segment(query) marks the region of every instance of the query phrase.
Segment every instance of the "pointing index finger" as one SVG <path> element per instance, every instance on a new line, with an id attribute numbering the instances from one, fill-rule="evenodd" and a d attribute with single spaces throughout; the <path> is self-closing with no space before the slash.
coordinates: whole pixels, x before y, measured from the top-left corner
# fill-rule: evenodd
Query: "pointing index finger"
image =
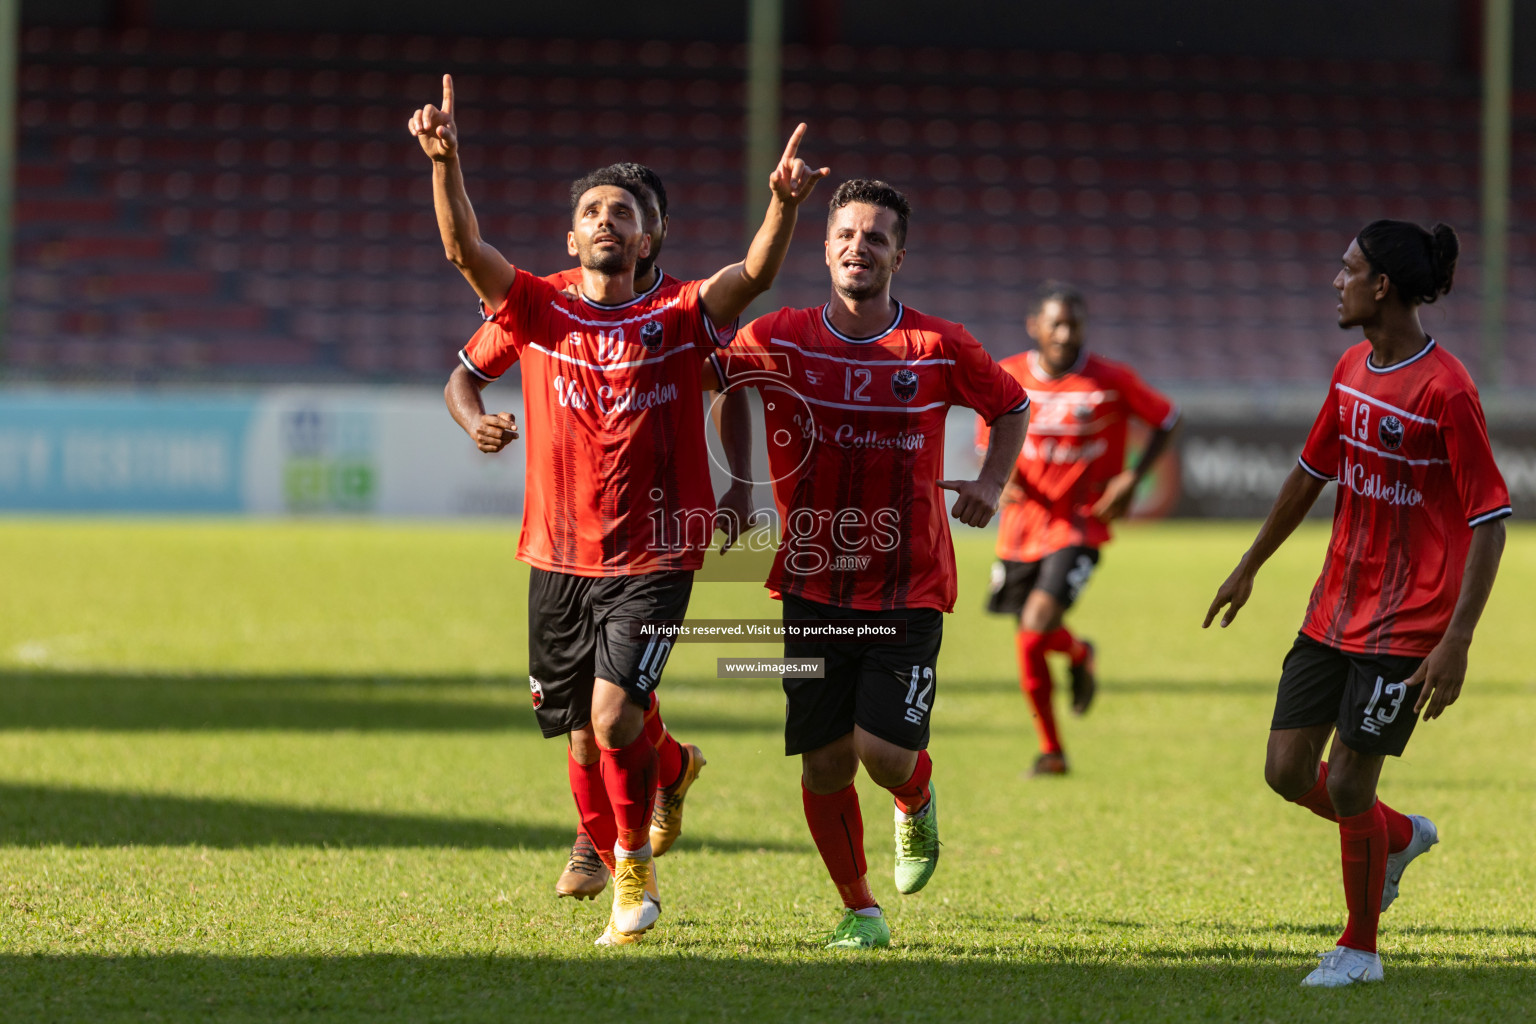
<path id="1" fill-rule="evenodd" d="M 791 162 L 796 156 L 799 143 L 806 130 L 806 123 L 800 123 L 793 132 L 787 144 L 781 159 L 781 165 L 785 165 Z"/>
<path id="2" fill-rule="evenodd" d="M 444 74 L 443 79 L 443 92 L 442 111 L 444 115 L 450 117 L 452 116 L 454 97 L 454 91 L 452 78 L 450 74 Z"/>

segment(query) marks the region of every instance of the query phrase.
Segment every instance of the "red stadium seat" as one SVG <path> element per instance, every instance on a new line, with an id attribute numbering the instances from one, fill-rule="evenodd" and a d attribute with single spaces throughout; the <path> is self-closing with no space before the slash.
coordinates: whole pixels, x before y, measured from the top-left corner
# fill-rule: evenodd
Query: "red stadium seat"
<path id="1" fill-rule="evenodd" d="M 401 111 L 436 95 L 436 64 L 459 63 L 465 133 L 478 141 L 464 161 L 486 233 L 559 257 L 569 179 L 597 164 L 638 157 L 667 178 L 676 217 L 667 266 L 705 271 L 740 255 L 742 47 L 707 43 L 442 39 L 347 35 L 296 38 L 262 33 L 109 33 L 27 29 L 19 78 L 24 147 L 17 177 L 17 252 L 40 264 L 17 278 L 17 323 L 62 325 L 52 267 L 87 265 L 111 308 L 74 323 L 80 337 L 109 338 L 113 323 L 167 328 L 168 303 L 191 303 L 190 324 L 175 337 L 259 336 L 269 359 L 292 358 L 296 374 L 316 365 L 323 347 L 368 375 L 413 374 L 427 362 L 420 324 L 385 325 L 381 345 L 342 348 L 332 311 L 387 299 L 417 275 L 461 289 L 437 245 L 423 165 L 400 157 Z M 1329 271 L 1353 226 L 1389 212 L 1473 226 L 1477 178 L 1476 100 L 1432 65 L 1273 59 L 1008 53 L 968 50 L 786 47 L 784 118 L 813 122 L 806 153 L 843 175 L 881 175 L 908 191 L 916 204 L 903 292 L 951 306 L 963 285 L 974 330 L 1015 332 L 1021 291 L 999 277 L 1069 276 L 1087 288 L 1106 342 L 1146 357 L 1176 345 L 1157 373 L 1220 381 L 1232 358 L 1187 355 L 1191 344 L 1225 344 L 1231 323 L 1253 324 L 1297 350 L 1278 363 L 1250 359 L 1241 374 L 1326 373 L 1338 346 L 1326 327 Z M 1514 219 L 1536 223 L 1536 144 L 1516 135 Z M 819 302 L 827 286 L 819 262 L 792 258 L 779 290 Z M 1476 310 L 1453 303 L 1432 313 L 1447 330 L 1471 338 Z M 276 345 L 264 318 L 291 309 L 293 339 Z M 1517 275 L 1536 258 L 1520 233 L 1511 246 Z M 1512 301 L 1512 322 L 1527 324 L 1536 310 Z M 1536 104 L 1520 97 L 1516 118 L 1536 117 Z M 197 365 L 200 341 L 187 341 L 187 366 Z M 119 363 L 138 367 L 142 351 L 124 351 Z"/>

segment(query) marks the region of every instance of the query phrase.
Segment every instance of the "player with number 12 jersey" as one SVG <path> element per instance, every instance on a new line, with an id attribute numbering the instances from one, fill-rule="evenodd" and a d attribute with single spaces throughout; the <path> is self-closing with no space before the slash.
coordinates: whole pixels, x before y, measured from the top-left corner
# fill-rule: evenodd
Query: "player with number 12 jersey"
<path id="1" fill-rule="evenodd" d="M 711 356 L 721 383 L 728 389 L 756 387 L 763 400 L 775 502 L 784 533 L 767 585 L 783 605 L 786 659 L 822 659 L 822 678 L 786 677 L 785 754 L 802 758 L 802 805 L 813 840 L 844 904 L 844 916 L 826 943 L 835 949 L 888 946 L 891 933 L 867 880 L 861 811 L 854 783 L 859 765 L 895 799 L 895 883 L 902 894 L 916 893 L 930 881 L 939 857 L 938 819 L 927 750 L 944 614 L 953 609 L 956 593 L 955 563 L 942 490 L 958 492 L 952 515 L 973 527 L 990 521 L 1023 436 L 1029 398 L 962 326 L 914 311 L 891 297 L 891 278 L 903 262 L 910 204 L 901 193 L 882 181 L 856 179 L 842 183 L 831 200 L 824 248 L 833 294 L 825 306 L 772 313 L 749 324 L 730 345 Z M 971 407 L 995 425 L 993 442 L 976 480 L 942 480 L 945 414 L 955 404 Z M 860 624 L 891 633 L 859 638 Z"/>

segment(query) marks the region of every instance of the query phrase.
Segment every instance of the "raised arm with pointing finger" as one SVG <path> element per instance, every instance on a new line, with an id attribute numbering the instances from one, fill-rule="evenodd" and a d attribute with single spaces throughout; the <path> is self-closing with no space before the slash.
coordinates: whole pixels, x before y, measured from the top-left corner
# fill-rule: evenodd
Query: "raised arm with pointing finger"
<path id="1" fill-rule="evenodd" d="M 458 157 L 459 146 L 454 111 L 455 107 L 452 77 L 444 74 L 442 106 L 438 108 L 430 104 L 415 111 L 409 122 L 409 130 L 418 140 L 423 150 L 433 160 L 433 193 L 438 225 L 446 256 L 460 271 L 486 304 L 493 307 L 499 303 L 511 285 L 514 274 L 506 259 L 481 237 L 478 223 L 465 189 Z"/>

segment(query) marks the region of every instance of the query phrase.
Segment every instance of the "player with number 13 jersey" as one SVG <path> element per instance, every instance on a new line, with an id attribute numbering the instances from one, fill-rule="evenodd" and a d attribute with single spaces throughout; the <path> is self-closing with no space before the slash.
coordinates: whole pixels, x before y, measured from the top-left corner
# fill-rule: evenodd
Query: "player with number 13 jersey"
<path id="1" fill-rule="evenodd" d="M 1328 482 L 1337 484 L 1333 529 L 1323 570 L 1311 594 L 1301 630 L 1283 664 L 1266 753 L 1265 779 L 1279 795 L 1338 825 L 1347 922 L 1343 933 L 1302 985 L 1339 988 L 1383 979 L 1376 941 L 1380 914 L 1395 902 L 1405 867 L 1439 841 L 1439 830 L 1427 817 L 1400 813 L 1376 797 L 1385 758 L 1402 754 L 1420 716 L 1434 720 L 1460 696 L 1472 636 L 1493 586 L 1504 544 L 1504 519 L 1511 514 L 1508 490 L 1493 457 L 1477 392 L 1465 368 L 1422 329 L 1418 307 L 1450 291 L 1460 247 L 1456 233 L 1443 223 L 1428 231 L 1408 222 L 1381 220 L 1367 225 L 1349 245 L 1336 279 L 1340 328 L 1361 328 L 1367 339 L 1343 353 L 1300 457 L 1248 552 L 1220 588 L 1205 617 L 1207 628 L 1226 605 L 1222 626 L 1228 626 L 1249 598 L 1259 569 L 1300 522 Z"/>

